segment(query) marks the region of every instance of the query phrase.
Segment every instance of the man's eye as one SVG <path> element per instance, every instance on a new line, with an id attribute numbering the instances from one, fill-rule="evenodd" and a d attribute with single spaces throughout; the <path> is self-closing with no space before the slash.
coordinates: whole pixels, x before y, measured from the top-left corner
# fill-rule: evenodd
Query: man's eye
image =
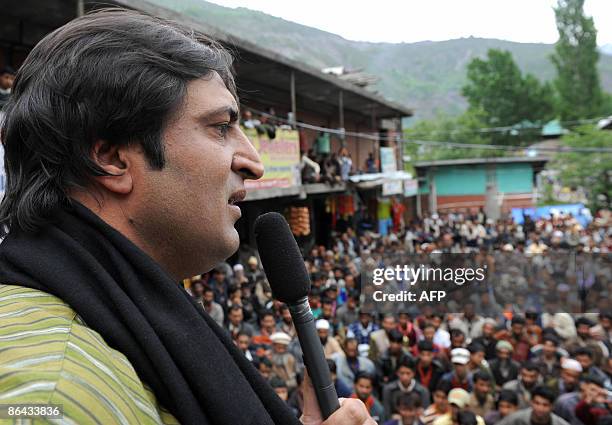
<path id="1" fill-rule="evenodd" d="M 225 138 L 227 134 L 231 128 L 231 125 L 228 123 L 222 123 L 224 124 L 219 124 L 215 126 L 221 138 Z"/>

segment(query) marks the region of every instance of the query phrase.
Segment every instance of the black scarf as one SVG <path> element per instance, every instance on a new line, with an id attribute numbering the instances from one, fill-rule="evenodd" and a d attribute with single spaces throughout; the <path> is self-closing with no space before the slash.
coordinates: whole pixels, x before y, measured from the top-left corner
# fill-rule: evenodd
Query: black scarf
<path id="1" fill-rule="evenodd" d="M 157 263 L 125 237 L 79 203 L 74 202 L 74 207 L 54 214 L 55 220 L 35 234 L 28 234 L 13 228 L 0 246 L 0 283 L 29 287 L 55 295 L 71 306 L 91 328 L 98 332 L 110 346 L 126 355 L 141 379 L 152 388 L 158 400 L 183 424 L 299 424 L 298 420 L 233 343 L 227 334 Z"/>

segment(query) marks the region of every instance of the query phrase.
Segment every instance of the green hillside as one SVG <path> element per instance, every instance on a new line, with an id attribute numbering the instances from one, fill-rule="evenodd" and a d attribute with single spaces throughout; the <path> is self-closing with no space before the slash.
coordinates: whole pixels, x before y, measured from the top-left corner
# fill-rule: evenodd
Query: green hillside
<path id="1" fill-rule="evenodd" d="M 373 43 L 349 41 L 340 36 L 244 8 L 231 9 L 200 0 L 149 0 L 154 3 L 182 13 L 234 35 L 257 43 L 266 48 L 318 68 L 342 65 L 349 69 L 361 69 L 380 78 L 379 82 L 372 88 L 385 96 L 415 109 L 418 118 L 428 118 L 440 113 L 457 114 L 467 106 L 460 93 L 465 80 L 465 68 L 472 58 L 479 56 L 484 57 L 489 48 L 509 50 L 522 70 L 533 74 L 542 79 L 551 79 L 555 72 L 549 57 L 553 49 L 553 45 L 530 43 L 518 43 L 494 39 L 468 38 L 437 42 L 401 43 Z M 612 55 L 601 55 L 599 66 L 603 88 L 612 93 Z"/>

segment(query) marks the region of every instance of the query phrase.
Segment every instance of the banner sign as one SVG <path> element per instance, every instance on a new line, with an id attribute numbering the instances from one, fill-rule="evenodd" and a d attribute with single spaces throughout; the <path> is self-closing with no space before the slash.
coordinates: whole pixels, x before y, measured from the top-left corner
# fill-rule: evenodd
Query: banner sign
<path id="1" fill-rule="evenodd" d="M 407 197 L 416 196 L 418 191 L 418 182 L 415 178 L 410 180 L 404 180 L 404 196 Z"/>
<path id="2" fill-rule="evenodd" d="M 387 180 L 383 183 L 382 188 L 382 195 L 385 196 L 402 194 L 402 180 Z"/>
<path id="3" fill-rule="evenodd" d="M 380 155 L 381 169 L 382 173 L 386 173 L 393 172 L 397 171 L 397 164 L 395 154 L 395 149 L 391 147 L 380 147 Z"/>
<path id="4" fill-rule="evenodd" d="M 258 135 L 256 130 L 243 128 L 243 130 L 259 154 L 264 166 L 264 176 L 258 180 L 245 180 L 245 189 L 250 190 L 274 188 L 287 188 L 301 184 L 299 170 L 300 157 L 299 134 L 297 130 L 287 130 L 276 128 L 276 137 L 270 140 L 266 134 Z"/>

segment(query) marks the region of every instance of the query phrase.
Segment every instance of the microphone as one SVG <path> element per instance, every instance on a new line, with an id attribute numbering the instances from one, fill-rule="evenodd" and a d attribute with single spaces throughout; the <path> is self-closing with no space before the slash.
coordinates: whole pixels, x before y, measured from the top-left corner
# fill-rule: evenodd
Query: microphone
<path id="1" fill-rule="evenodd" d="M 255 220 L 254 231 L 259 253 L 263 267 L 275 298 L 288 305 L 303 353 L 304 362 L 312 382 L 323 418 L 326 419 L 339 408 L 338 398 L 315 326 L 315 321 L 308 302 L 308 293 L 310 289 L 310 280 L 301 254 L 297 244 L 284 217 L 277 213 L 267 213 L 260 216 Z"/>

